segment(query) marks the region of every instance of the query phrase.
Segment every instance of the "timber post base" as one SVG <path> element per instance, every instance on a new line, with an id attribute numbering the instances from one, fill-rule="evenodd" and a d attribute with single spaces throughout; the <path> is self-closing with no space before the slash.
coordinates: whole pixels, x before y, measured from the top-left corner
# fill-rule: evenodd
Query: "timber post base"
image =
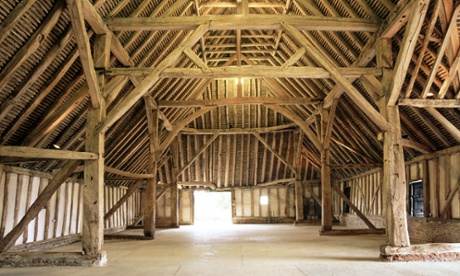
<path id="1" fill-rule="evenodd" d="M 38 252 L 16 253 L 4 253 L 0 254 L 0 268 L 38 267 L 42 267 L 46 266 L 50 267 L 59 266 L 71 266 L 94 267 L 104 266 L 107 262 L 107 256 L 106 251 L 103 251 L 95 256 L 82 255 L 80 252 Z"/>
<path id="2" fill-rule="evenodd" d="M 432 244 L 426 244 L 412 245 L 408 247 L 394 247 L 386 245 L 382 245 L 380 249 L 380 259 L 387 262 L 397 262 L 420 261 L 460 261 L 460 243 L 454 243 L 450 244 L 446 243 L 434 243 Z"/>
<path id="3" fill-rule="evenodd" d="M 319 233 L 320 236 L 339 236 L 344 235 L 342 236 L 349 235 L 356 235 L 377 234 L 385 234 L 385 229 L 333 229 L 329 230 L 320 230 Z"/>

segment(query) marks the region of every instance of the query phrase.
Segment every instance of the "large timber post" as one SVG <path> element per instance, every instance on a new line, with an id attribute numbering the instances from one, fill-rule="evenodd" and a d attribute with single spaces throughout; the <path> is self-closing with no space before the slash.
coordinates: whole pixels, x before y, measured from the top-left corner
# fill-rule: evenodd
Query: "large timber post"
<path id="1" fill-rule="evenodd" d="M 387 245 L 395 247 L 405 247 L 410 246 L 407 224 L 406 205 L 406 184 L 403 149 L 401 143 L 401 131 L 399 110 L 397 105 L 388 106 L 388 99 L 389 101 L 391 83 L 393 79 L 393 62 L 391 44 L 391 39 L 381 39 L 377 61 L 380 67 L 385 69 L 382 82 L 384 91 L 384 96 L 380 101 L 380 110 L 382 114 L 388 121 L 390 126 L 389 130 L 383 133 L 384 153 L 383 190 L 384 209 L 386 216 L 386 227 Z"/>
<path id="2" fill-rule="evenodd" d="M 321 219 L 322 223 L 322 227 L 321 231 L 328 231 L 332 230 L 333 220 L 332 197 L 331 178 L 330 155 L 330 139 L 332 131 L 334 116 L 335 118 L 335 111 L 339 100 L 334 100 L 330 108 L 322 110 L 321 115 L 321 140 L 322 144 L 321 153 L 321 174 L 322 214 Z"/>
<path id="3" fill-rule="evenodd" d="M 295 194 L 295 211 L 296 209 L 295 218 L 296 223 L 304 220 L 305 216 L 303 209 L 303 200 L 304 190 L 301 181 L 301 156 L 303 140 L 303 131 L 299 130 L 299 134 L 294 134 L 294 146 L 296 150 L 294 157 L 294 166 L 296 171 L 295 174 L 295 182 L 294 186 Z"/>
<path id="4" fill-rule="evenodd" d="M 104 146 L 105 134 L 98 129 L 106 114 L 106 107 L 105 102 L 102 96 L 102 91 L 98 91 L 100 93 L 100 98 L 99 106 L 90 105 L 88 109 L 86 131 L 86 151 L 96 153 L 99 157 L 95 160 L 85 160 L 84 173 L 83 206 L 82 250 L 84 255 L 99 256 L 102 252 L 104 236 Z M 94 66 L 102 68 L 108 67 L 110 56 L 110 51 L 111 35 L 101 35 L 96 37 L 94 51 Z M 104 90 L 105 82 L 104 74 L 97 74 L 98 87 Z"/>
<path id="5" fill-rule="evenodd" d="M 148 173 L 155 176 L 147 181 L 146 186 L 145 208 L 144 211 L 144 236 L 149 237 L 153 239 L 155 235 L 156 221 L 156 201 L 157 179 L 156 177 L 157 173 L 157 169 L 159 145 L 159 109 L 153 110 L 146 104 L 146 110 L 148 122 L 149 142 Z"/>
<path id="6" fill-rule="evenodd" d="M 172 172 L 171 195 L 171 227 L 179 228 L 179 196 L 178 185 L 177 181 L 178 177 L 177 173 L 179 169 L 179 135 L 172 141 L 170 149 L 172 160 Z"/>

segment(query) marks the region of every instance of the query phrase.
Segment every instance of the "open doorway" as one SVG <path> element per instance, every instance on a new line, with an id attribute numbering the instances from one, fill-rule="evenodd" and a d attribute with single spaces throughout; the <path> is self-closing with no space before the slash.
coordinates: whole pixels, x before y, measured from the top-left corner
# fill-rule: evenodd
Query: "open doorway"
<path id="1" fill-rule="evenodd" d="M 194 191 L 194 220 L 195 224 L 229 224 L 232 222 L 231 203 L 231 192 L 220 192 L 198 191 Z"/>
<path id="2" fill-rule="evenodd" d="M 424 205 L 423 188 L 423 184 L 422 180 L 418 180 L 416 181 L 411 181 L 409 184 L 409 200 L 410 215 L 414 217 L 424 217 Z"/>

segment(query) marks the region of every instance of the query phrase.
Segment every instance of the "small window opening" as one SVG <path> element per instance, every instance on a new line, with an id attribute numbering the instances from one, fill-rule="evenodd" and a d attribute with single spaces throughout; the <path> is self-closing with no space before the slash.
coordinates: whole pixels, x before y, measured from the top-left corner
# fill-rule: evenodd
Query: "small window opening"
<path id="1" fill-rule="evenodd" d="M 268 205 L 268 196 L 260 196 L 260 204 L 263 205 Z"/>

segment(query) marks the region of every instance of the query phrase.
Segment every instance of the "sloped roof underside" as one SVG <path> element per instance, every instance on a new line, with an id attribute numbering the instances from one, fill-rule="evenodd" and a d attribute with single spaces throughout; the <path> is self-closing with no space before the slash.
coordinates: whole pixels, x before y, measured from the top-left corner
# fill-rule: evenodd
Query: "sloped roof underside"
<path id="1" fill-rule="evenodd" d="M 454 69 L 458 62 L 458 12 L 449 1 L 368 1 L 362 0 L 340 1 L 331 0 L 267 1 L 162 1 L 152 0 L 118 1 L 90 1 L 129 57 L 126 61 L 113 53 L 105 75 L 110 90 L 105 92 L 108 114 L 121 104 L 148 74 L 163 63 L 194 31 L 201 22 L 212 26 L 185 51 L 179 54 L 147 92 L 161 112 L 165 126 L 160 139 L 165 142 L 172 129 L 196 112 L 207 107 L 208 111 L 187 123 L 179 135 L 180 168 L 188 164 L 202 147 L 207 148 L 178 178 L 185 182 L 209 182 L 221 187 L 249 186 L 281 179 L 292 179 L 295 174 L 287 164 L 293 164 L 296 151 L 296 139 L 302 131 L 301 178 L 307 180 L 319 179 L 320 152 L 310 136 L 294 122 L 293 116 L 320 140 L 322 107 L 327 96 L 335 90 L 343 90 L 324 70 L 308 77 L 303 69 L 322 67 L 316 58 L 317 53 L 350 81 L 363 99 L 379 113 L 379 88 L 383 75 L 375 54 L 376 40 L 396 13 L 413 2 L 429 5 L 398 97 L 405 100 L 420 99 L 454 100 L 459 98 L 459 75 Z M 0 145 L 28 146 L 51 149 L 56 145 L 65 150 L 84 151 L 86 112 L 91 101 L 66 1 L 24 1 L 4 0 L 0 8 Z M 337 103 L 331 137 L 331 161 L 333 178 L 349 177 L 383 164 L 383 142 L 378 138 L 382 130 L 350 93 L 343 93 Z M 421 147 L 405 147 L 405 155 L 408 160 L 422 154 L 421 150 L 434 151 L 459 145 L 460 114 L 458 108 L 419 107 L 400 104 L 402 137 L 415 143 Z M 141 98 L 107 129 L 105 139 L 105 161 L 107 166 L 134 173 L 146 173 L 149 150 L 145 98 Z M 271 16 L 284 24 L 292 24 L 314 48 L 299 44 L 298 38 L 282 27 L 258 27 L 270 24 L 269 20 L 260 22 L 246 21 L 244 17 Z M 3 159 L 1 162 L 44 171 L 52 171 L 62 166 L 61 161 Z M 398 62 L 399 53 L 405 45 L 406 22 L 391 38 L 394 65 Z M 169 149 L 160 158 L 160 182 L 171 182 Z M 134 182 L 106 173 L 107 184 L 128 185 Z M 128 18 L 144 18 L 143 23 L 130 28 L 122 24 Z M 299 99 L 298 103 L 269 103 L 272 98 Z M 87 23 L 87 33 L 92 46 L 98 33 Z M 335 22 L 335 27 L 312 27 L 312 22 Z M 195 27 L 188 23 L 192 16 L 197 23 Z M 232 102 L 231 98 L 243 98 L 248 100 Z M 340 24 L 332 19 L 344 20 Z"/>

